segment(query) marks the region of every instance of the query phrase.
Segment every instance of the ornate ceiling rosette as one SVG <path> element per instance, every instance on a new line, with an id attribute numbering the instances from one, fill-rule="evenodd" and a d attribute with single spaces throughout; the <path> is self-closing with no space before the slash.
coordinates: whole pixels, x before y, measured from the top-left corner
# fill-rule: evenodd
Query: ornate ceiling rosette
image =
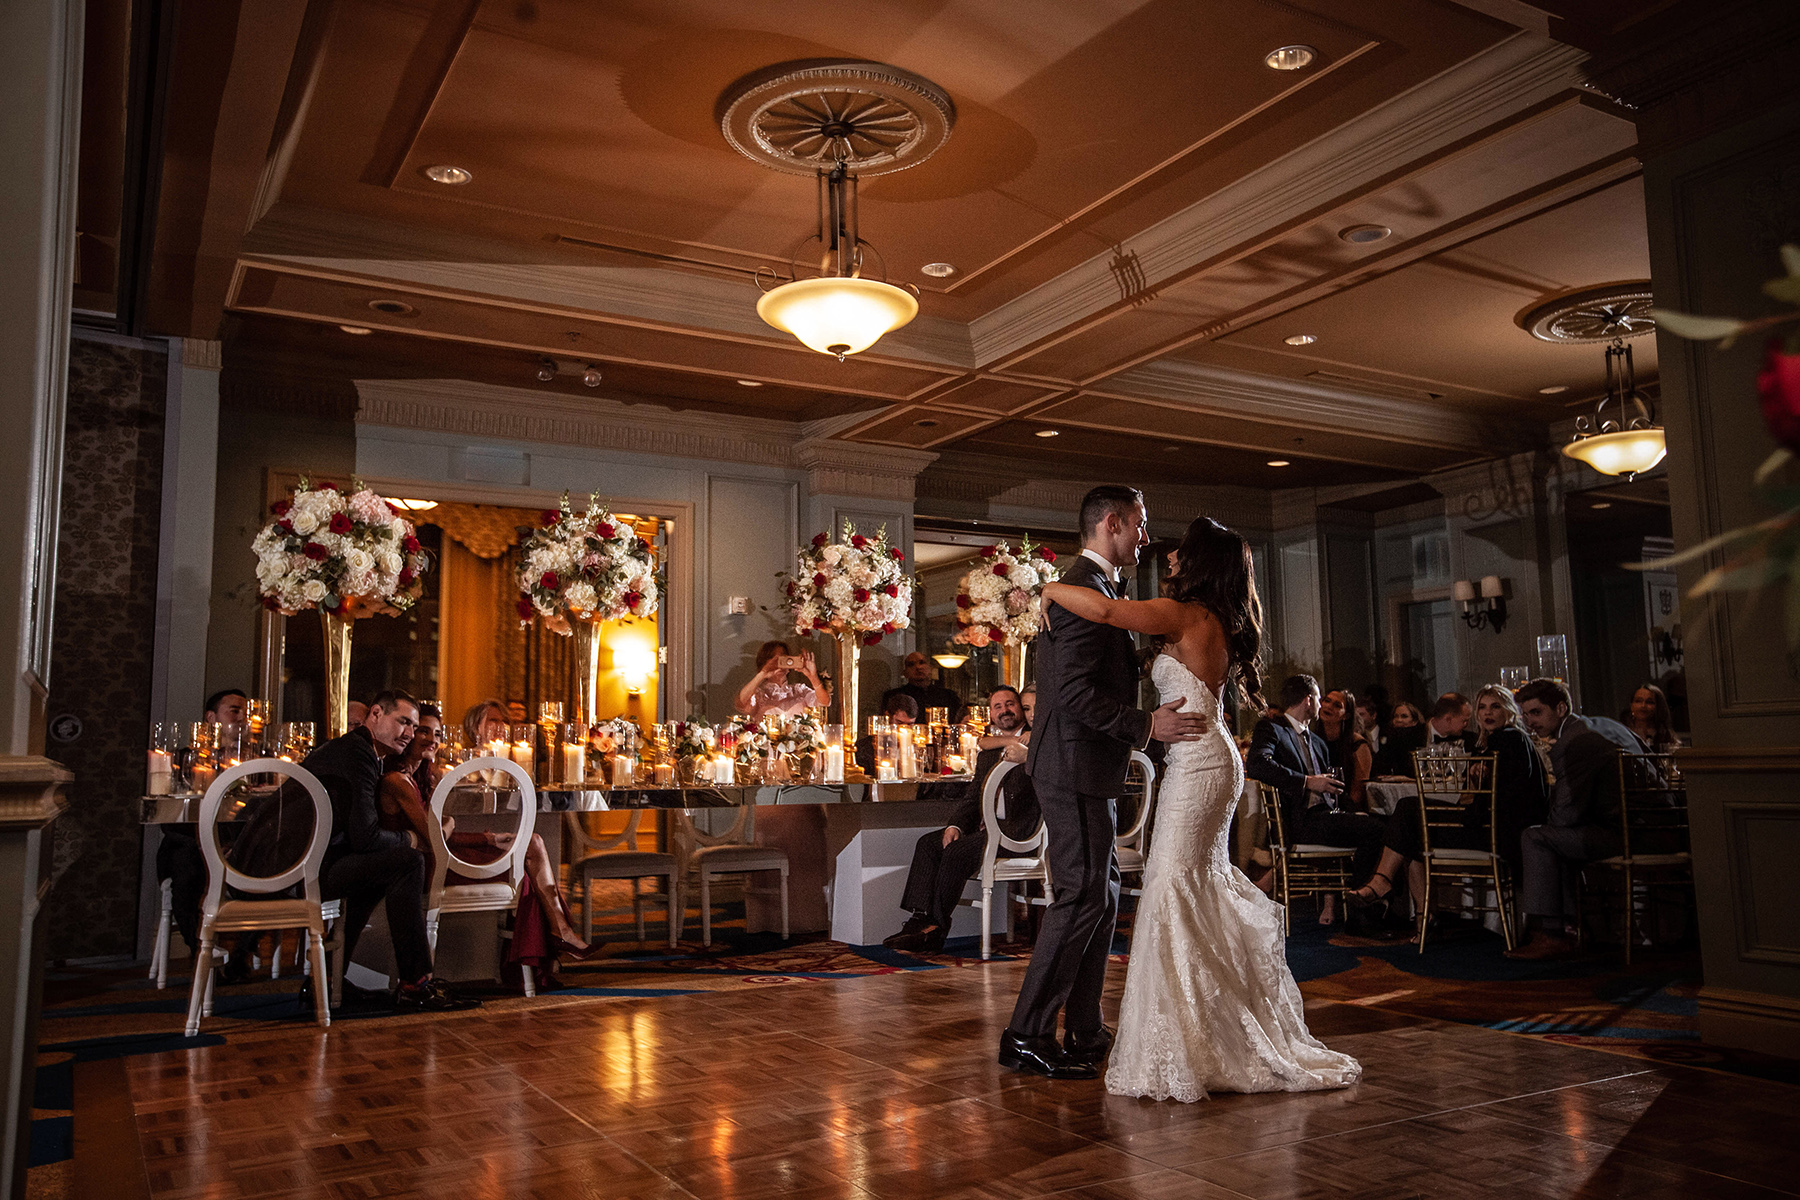
<path id="1" fill-rule="evenodd" d="M 1628 339 L 1654 332 L 1656 324 L 1650 312 L 1653 302 L 1649 281 L 1634 281 L 1586 288 L 1552 297 L 1520 313 L 1516 319 L 1521 328 L 1543 341 L 1562 344 L 1609 343 L 1616 339 Z"/>
<path id="2" fill-rule="evenodd" d="M 764 166 L 790 174 L 813 175 L 842 161 L 855 176 L 876 176 L 906 169 L 932 156 L 946 141 L 955 122 L 955 106 L 946 92 L 926 79 L 888 64 L 853 60 L 806 60 L 775 65 L 745 77 L 726 90 L 716 110 L 723 135 L 736 150 Z"/>

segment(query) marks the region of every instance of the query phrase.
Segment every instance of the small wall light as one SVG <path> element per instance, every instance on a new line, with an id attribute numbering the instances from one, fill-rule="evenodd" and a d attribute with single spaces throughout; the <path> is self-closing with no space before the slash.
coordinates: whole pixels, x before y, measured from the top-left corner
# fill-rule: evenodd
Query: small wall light
<path id="1" fill-rule="evenodd" d="M 616 645 L 613 650 L 613 665 L 622 677 L 626 692 L 631 695 L 641 694 L 649 677 L 655 673 L 656 657 L 654 649 L 640 642 L 633 641 Z"/>
<path id="2" fill-rule="evenodd" d="M 1511 580 L 1492 575 L 1482 577 L 1478 584 L 1467 580 L 1457 581 L 1453 587 L 1453 598 L 1461 605 L 1463 618 L 1471 629 L 1487 627 L 1499 633 L 1507 618 L 1506 603 L 1511 593 Z"/>

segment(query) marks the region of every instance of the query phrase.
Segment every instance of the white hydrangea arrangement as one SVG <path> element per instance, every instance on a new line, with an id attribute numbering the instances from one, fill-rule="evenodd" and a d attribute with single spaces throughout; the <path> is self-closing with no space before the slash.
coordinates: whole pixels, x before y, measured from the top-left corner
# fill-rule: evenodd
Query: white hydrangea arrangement
<path id="1" fill-rule="evenodd" d="M 1038 599 L 1045 584 L 1059 578 L 1054 553 L 1044 546 L 1033 546 L 1025 536 L 1016 555 L 1005 541 L 982 548 L 980 560 L 960 579 L 957 600 L 957 617 L 960 627 L 953 641 L 981 648 L 998 642 L 1019 647 L 1031 641 L 1040 630 L 1040 610 Z"/>
<path id="2" fill-rule="evenodd" d="M 567 632 L 569 620 L 600 621 L 652 616 L 657 610 L 660 594 L 655 561 L 648 545 L 628 523 L 615 520 L 593 495 L 585 512 L 574 515 L 566 492 L 557 511 L 544 513 L 544 526 L 531 532 L 521 544 L 518 611 L 522 622 L 528 623 L 535 614 L 560 632 Z"/>
<path id="3" fill-rule="evenodd" d="M 274 519 L 257 534 L 252 547 L 258 558 L 257 575 L 263 605 L 289 616 L 312 608 L 347 617 L 384 613 L 395 615 L 414 604 L 422 590 L 421 576 L 430 563 L 412 524 L 381 496 L 357 483 L 348 494 L 324 480 L 315 484 L 303 477 L 290 498 L 271 505 Z"/>
<path id="4" fill-rule="evenodd" d="M 884 525 L 872 539 L 857 533 L 852 522 L 844 521 L 841 541 L 833 542 L 822 532 L 797 551 L 797 571 L 786 583 L 785 592 L 795 631 L 800 634 L 853 632 L 862 634 L 865 644 L 874 645 L 885 635 L 909 627 L 914 583 L 904 570 L 904 552 L 888 544 Z"/>

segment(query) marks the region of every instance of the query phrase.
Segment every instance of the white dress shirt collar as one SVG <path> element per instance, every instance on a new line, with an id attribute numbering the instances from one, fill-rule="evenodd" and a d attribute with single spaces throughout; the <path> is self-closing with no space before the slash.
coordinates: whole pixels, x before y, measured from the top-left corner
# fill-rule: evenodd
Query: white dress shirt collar
<path id="1" fill-rule="evenodd" d="M 1082 548 L 1081 556 L 1094 562 L 1100 567 L 1110 583 L 1117 585 L 1119 581 L 1120 568 L 1102 555 L 1090 548 Z"/>

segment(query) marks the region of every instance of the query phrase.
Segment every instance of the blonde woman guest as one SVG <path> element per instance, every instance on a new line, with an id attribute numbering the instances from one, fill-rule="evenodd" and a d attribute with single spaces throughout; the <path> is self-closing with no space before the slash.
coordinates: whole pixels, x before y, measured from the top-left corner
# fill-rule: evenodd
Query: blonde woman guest
<path id="1" fill-rule="evenodd" d="M 756 718 L 772 712 L 791 716 L 810 707 L 829 706 L 832 694 L 818 675 L 813 653 L 809 650 L 796 658 L 785 641 L 768 641 L 761 646 L 756 657 L 756 674 L 741 688 L 733 704 L 737 712 Z M 793 674 L 803 676 L 805 683 L 792 681 Z"/>

